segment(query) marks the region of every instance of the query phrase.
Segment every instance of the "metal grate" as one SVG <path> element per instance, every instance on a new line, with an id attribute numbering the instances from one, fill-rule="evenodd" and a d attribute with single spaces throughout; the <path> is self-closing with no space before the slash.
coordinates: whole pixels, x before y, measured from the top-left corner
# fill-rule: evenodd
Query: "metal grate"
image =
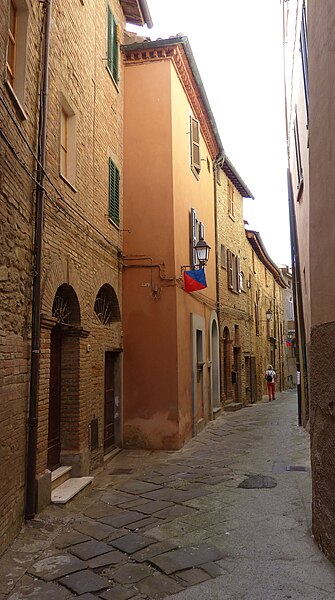
<path id="1" fill-rule="evenodd" d="M 286 471 L 298 471 L 305 472 L 307 471 L 307 467 L 303 466 L 299 466 L 287 465 L 286 467 Z"/>

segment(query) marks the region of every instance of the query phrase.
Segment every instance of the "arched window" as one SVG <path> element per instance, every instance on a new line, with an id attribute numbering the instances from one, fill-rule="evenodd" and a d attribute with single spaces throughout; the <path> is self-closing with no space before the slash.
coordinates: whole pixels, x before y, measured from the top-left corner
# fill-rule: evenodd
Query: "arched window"
<path id="1" fill-rule="evenodd" d="M 100 289 L 96 297 L 94 308 L 95 313 L 99 320 L 101 324 L 108 325 L 115 322 L 119 322 L 121 319 L 121 317 L 118 300 L 115 292 L 111 285 L 105 283 Z"/>
<path id="2" fill-rule="evenodd" d="M 77 296 L 73 288 L 67 284 L 63 284 L 57 289 L 52 308 L 52 316 L 56 319 L 58 323 L 69 324 L 80 324 L 81 317 L 80 316 L 80 308 Z"/>

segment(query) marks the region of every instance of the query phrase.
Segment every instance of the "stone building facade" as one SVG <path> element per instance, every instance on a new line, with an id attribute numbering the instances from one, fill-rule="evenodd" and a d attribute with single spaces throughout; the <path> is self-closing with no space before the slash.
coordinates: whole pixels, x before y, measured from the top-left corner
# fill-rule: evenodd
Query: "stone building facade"
<path id="1" fill-rule="evenodd" d="M 218 278 L 221 366 L 221 397 L 226 410 L 233 410 L 250 403 L 260 400 L 266 392 L 265 371 L 268 364 L 272 364 L 277 372 L 277 387 L 283 390 L 284 382 L 282 290 L 286 287 L 279 270 L 267 254 L 258 232 L 246 230 L 243 218 L 243 196 L 247 196 L 245 187 L 242 181 L 237 178 L 231 164 L 227 160 L 218 166 L 216 180 L 217 198 L 217 238 Z"/>
<path id="2" fill-rule="evenodd" d="M 34 245 L 34 198 L 39 112 L 40 74 L 43 70 L 41 34 L 47 11 L 51 10 L 48 71 L 49 78 L 46 126 L 45 180 L 41 285 L 41 320 L 38 407 L 36 461 L 36 511 L 50 501 L 52 472 L 60 465 L 70 465 L 74 476 L 87 475 L 121 442 L 122 382 L 121 268 L 119 257 L 122 250 L 123 70 L 119 54 L 126 22 L 152 25 L 145 1 L 101 0 L 93 3 L 56 0 L 43 4 L 28 0 L 6 0 L 0 23 L 1 100 L 1 163 L 0 170 L 2 263 L 0 267 L 0 327 L 1 351 L 0 410 L 2 423 L 0 553 L 21 526 L 24 511 L 26 455 L 30 353 L 32 280 Z"/>
<path id="3" fill-rule="evenodd" d="M 294 258 L 298 321 L 298 344 L 301 373 L 301 387 L 302 425 L 309 424 L 311 443 L 312 491 L 312 527 L 314 538 L 324 553 L 335 565 L 335 512 L 334 505 L 335 471 L 334 451 L 335 445 L 334 422 L 334 356 L 335 310 L 332 277 L 335 242 L 332 225 L 334 211 L 333 194 L 335 180 L 334 161 L 334 111 L 335 91 L 334 38 L 335 6 L 331 0 L 325 0 L 321 3 L 316 0 L 293 0 L 288 3 L 283 2 L 283 12 L 286 77 L 286 90 L 289 174 L 292 185 L 289 189 L 292 229 L 292 251 Z M 304 392 L 308 387 L 309 395 L 304 403 Z"/>

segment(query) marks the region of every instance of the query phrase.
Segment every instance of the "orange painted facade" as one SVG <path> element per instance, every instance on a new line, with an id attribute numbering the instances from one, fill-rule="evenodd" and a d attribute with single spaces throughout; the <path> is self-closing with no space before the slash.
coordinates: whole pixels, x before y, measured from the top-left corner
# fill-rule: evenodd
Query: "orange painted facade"
<path id="1" fill-rule="evenodd" d="M 145 48 L 138 52 L 137 45 L 124 47 L 125 73 L 124 169 L 124 230 L 123 285 L 124 372 L 123 442 L 125 446 L 172 449 L 180 447 L 212 418 L 215 408 L 219 409 L 219 334 L 216 310 L 215 229 L 213 162 L 219 150 L 194 78 L 192 68 L 181 42 L 165 40 L 160 49 L 157 42 L 143 44 Z M 197 228 L 203 223 L 205 239 L 212 249 L 206 270 L 207 288 L 191 294 L 184 292 L 182 268 L 192 264 L 190 219 L 192 208 L 198 221 Z M 200 174 L 191 169 L 190 117 L 200 123 Z"/>

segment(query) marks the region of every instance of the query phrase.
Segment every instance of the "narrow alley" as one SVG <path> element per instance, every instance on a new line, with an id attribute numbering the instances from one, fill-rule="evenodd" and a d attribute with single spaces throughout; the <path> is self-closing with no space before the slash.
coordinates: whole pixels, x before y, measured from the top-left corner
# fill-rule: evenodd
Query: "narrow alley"
<path id="1" fill-rule="evenodd" d="M 65 508 L 50 507 L 28 524 L 0 561 L 0 600 L 73 600 L 79 596 L 83 600 L 134 600 L 169 597 L 178 600 L 209 599 L 226 600 L 318 600 L 335 597 L 335 571 L 318 549 L 310 534 L 310 482 L 308 433 L 296 426 L 296 393 L 283 392 L 274 403 L 263 402 L 220 417 L 178 452 L 122 451 L 96 475 L 91 491 Z"/>

